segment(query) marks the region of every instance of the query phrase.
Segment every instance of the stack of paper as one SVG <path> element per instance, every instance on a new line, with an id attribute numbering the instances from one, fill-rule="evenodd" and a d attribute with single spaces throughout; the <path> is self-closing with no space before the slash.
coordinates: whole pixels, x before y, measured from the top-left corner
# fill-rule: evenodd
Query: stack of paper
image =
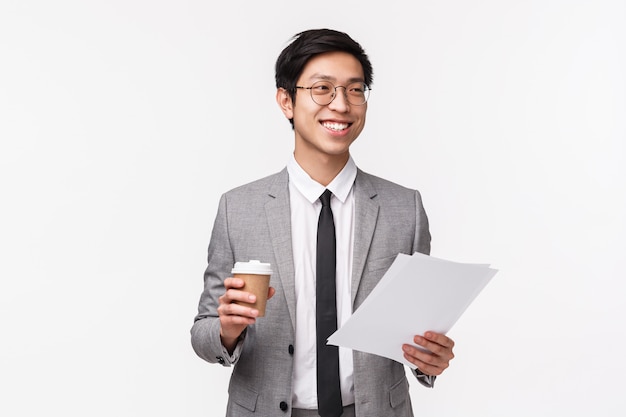
<path id="1" fill-rule="evenodd" d="M 415 366 L 403 358 L 402 343 L 412 343 L 414 335 L 423 335 L 427 330 L 444 334 L 448 332 L 475 298 L 497 272 L 488 265 L 457 263 L 416 253 L 412 256 L 400 254 L 368 297 L 341 328 L 329 337 L 328 344 L 340 346 L 389 358 L 405 364 L 414 370 Z"/>

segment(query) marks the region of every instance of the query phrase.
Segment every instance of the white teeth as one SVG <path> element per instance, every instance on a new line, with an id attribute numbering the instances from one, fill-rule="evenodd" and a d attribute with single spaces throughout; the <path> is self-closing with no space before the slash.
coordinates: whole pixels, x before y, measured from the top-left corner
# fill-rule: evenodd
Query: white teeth
<path id="1" fill-rule="evenodd" d="M 346 129 L 348 126 L 348 124 L 346 123 L 340 123 L 328 122 L 324 122 L 323 125 L 325 127 L 332 130 L 338 131 Z"/>

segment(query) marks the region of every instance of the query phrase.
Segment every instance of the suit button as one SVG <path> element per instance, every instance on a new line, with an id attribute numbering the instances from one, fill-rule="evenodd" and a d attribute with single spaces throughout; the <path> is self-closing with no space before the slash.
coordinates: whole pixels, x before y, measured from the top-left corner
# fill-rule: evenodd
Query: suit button
<path id="1" fill-rule="evenodd" d="M 288 351 L 290 355 L 293 355 L 294 351 L 294 347 L 291 343 L 288 348 Z"/>
<path id="2" fill-rule="evenodd" d="M 281 401 L 279 405 L 280 409 L 283 411 L 287 411 L 288 409 L 288 404 L 286 402 L 282 401 Z"/>
<path id="3" fill-rule="evenodd" d="M 218 363 L 224 365 L 225 361 L 223 357 L 218 356 L 218 357 L 215 358 L 217 359 Z"/>

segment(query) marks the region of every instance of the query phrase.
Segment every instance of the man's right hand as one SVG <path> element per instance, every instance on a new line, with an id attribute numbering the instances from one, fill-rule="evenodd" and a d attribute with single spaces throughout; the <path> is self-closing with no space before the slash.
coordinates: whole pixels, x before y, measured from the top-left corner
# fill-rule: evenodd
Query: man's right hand
<path id="1" fill-rule="evenodd" d="M 257 300 L 253 294 L 240 290 L 244 285 L 244 281 L 239 278 L 230 277 L 225 279 L 224 284 L 226 291 L 219 299 L 219 305 L 217 309 L 221 324 L 220 335 L 222 343 L 229 353 L 233 352 L 236 346 L 238 338 L 248 325 L 255 323 L 259 313 L 257 309 L 233 303 L 237 301 L 248 303 L 253 303 Z M 268 291 L 268 299 L 274 295 L 275 289 L 271 286 Z"/>

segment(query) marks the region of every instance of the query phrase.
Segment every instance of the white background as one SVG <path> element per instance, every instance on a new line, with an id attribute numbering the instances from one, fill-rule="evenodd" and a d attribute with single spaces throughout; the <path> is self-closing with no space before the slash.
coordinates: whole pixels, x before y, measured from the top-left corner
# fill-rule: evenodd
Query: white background
<path id="1" fill-rule="evenodd" d="M 220 193 L 283 168 L 293 147 L 292 131 L 274 101 L 273 62 L 293 34 L 308 28 L 329 27 L 346 31 L 364 46 L 376 70 L 366 129 L 353 148 L 353 157 L 362 169 L 421 191 L 431 221 L 432 255 L 456 261 L 490 263 L 500 271 L 449 334 L 457 341 L 456 357 L 433 391 L 410 382 L 414 407 L 421 416 L 490 416 L 623 415 L 626 410 L 623 376 L 626 371 L 625 293 L 626 207 L 626 4 L 622 1 L 402 1 L 228 2 L 153 0 L 43 1 L 3 0 L 0 6 L 0 416 L 223 416 L 229 369 L 201 362 L 190 348 L 189 333 L 201 288 L 207 246 Z"/>

